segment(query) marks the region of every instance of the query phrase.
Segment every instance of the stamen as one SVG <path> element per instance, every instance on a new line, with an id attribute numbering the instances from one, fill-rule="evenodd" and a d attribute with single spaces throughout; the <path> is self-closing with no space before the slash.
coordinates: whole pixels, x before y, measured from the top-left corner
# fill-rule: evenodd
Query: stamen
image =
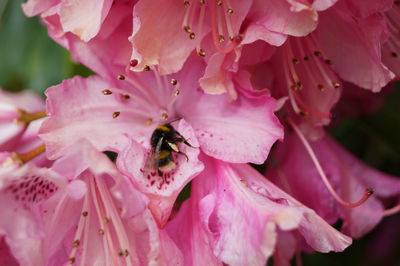
<path id="1" fill-rule="evenodd" d="M 105 89 L 102 91 L 103 95 L 111 95 L 112 93 L 113 92 L 108 89 Z"/>
<path id="2" fill-rule="evenodd" d="M 395 207 L 388 209 L 384 211 L 384 216 L 387 217 L 385 216 L 390 216 L 395 214 L 400 213 L 400 204 L 396 205 Z"/>
<path id="3" fill-rule="evenodd" d="M 42 144 L 25 153 L 19 153 L 21 154 L 14 152 L 13 151 L 12 156 L 15 161 L 21 164 L 23 164 L 35 158 L 41 154 L 45 152 L 45 144 Z"/>
<path id="4" fill-rule="evenodd" d="M 125 80 L 125 76 L 121 75 L 118 75 L 117 78 L 119 80 Z"/>
<path id="5" fill-rule="evenodd" d="M 294 124 L 290 118 L 287 119 L 288 122 L 294 130 L 297 135 L 300 139 L 308 153 L 316 168 L 323 182 L 328 190 L 335 199 L 341 204 L 346 207 L 353 208 L 361 205 L 373 194 L 373 190 L 369 188 L 366 189 L 365 193 L 362 198 L 358 201 L 354 203 L 351 203 L 344 200 L 336 193 L 325 174 L 313 150 L 307 140 L 298 127 Z"/>
<path id="6" fill-rule="evenodd" d="M 24 111 L 25 110 L 18 109 L 19 116 L 14 121 L 14 123 L 20 123 L 24 125 L 28 125 L 30 122 L 46 117 L 46 111 L 42 111 L 29 113 Z"/>
<path id="7" fill-rule="evenodd" d="M 120 114 L 121 113 L 117 111 L 113 113 L 112 116 L 113 118 L 117 118 Z"/>

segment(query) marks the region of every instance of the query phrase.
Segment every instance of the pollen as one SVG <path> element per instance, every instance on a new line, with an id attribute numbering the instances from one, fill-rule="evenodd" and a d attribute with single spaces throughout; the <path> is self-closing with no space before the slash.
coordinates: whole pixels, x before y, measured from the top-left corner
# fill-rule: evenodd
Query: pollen
<path id="1" fill-rule="evenodd" d="M 335 83 L 333 80 L 332 85 L 334 88 L 339 88 L 340 87 L 340 83 L 336 82 Z"/>
<path id="2" fill-rule="evenodd" d="M 224 36 L 223 35 L 219 35 L 219 42 L 224 42 L 225 40 Z"/>
<path id="3" fill-rule="evenodd" d="M 85 212 L 82 212 L 82 216 L 87 217 L 88 216 L 88 212 L 87 211 L 83 211 Z"/>
<path id="4" fill-rule="evenodd" d="M 329 65 L 333 65 L 333 61 L 328 59 L 327 60 L 326 58 L 325 63 Z"/>
<path id="5" fill-rule="evenodd" d="M 181 93 L 180 92 L 179 90 L 175 90 L 174 93 L 175 96 L 177 96 Z"/>
<path id="6" fill-rule="evenodd" d="M 318 86 L 317 86 L 320 91 L 324 91 L 325 89 L 325 88 L 322 84 L 318 84 Z"/>
<path id="7" fill-rule="evenodd" d="M 78 247 L 80 243 L 80 241 L 79 240 L 75 240 L 73 243 L 74 248 L 75 247 Z"/>
<path id="8" fill-rule="evenodd" d="M 109 223 L 109 219 L 108 218 L 104 218 L 103 220 L 104 224 L 105 224 Z"/>
<path id="9" fill-rule="evenodd" d="M 162 112 L 162 119 L 167 120 L 168 118 L 168 114 L 164 112 L 163 114 Z"/>
<path id="10" fill-rule="evenodd" d="M 205 4 L 205 0 L 199 0 L 200 5 L 204 5 Z"/>
<path id="11" fill-rule="evenodd" d="M 75 259 L 76 258 L 72 257 L 70 259 L 69 257 L 68 263 L 71 264 L 75 263 Z"/>
<path id="12" fill-rule="evenodd" d="M 118 75 L 117 78 L 119 80 L 125 80 L 125 76 L 123 75 Z"/>
<path id="13" fill-rule="evenodd" d="M 146 120 L 145 125 L 146 126 L 150 126 L 152 124 L 153 120 L 150 118 Z"/>
<path id="14" fill-rule="evenodd" d="M 113 92 L 108 89 L 103 89 L 105 90 L 102 90 L 103 95 L 111 95 L 112 93 Z"/>
<path id="15" fill-rule="evenodd" d="M 220 0 L 219 0 L 215 3 L 219 6 L 221 6 L 222 5 L 222 1 Z"/>
<path id="16" fill-rule="evenodd" d="M 112 115 L 113 118 L 117 118 L 120 114 L 120 112 L 116 111 L 118 112 L 114 112 Z"/>
<path id="17" fill-rule="evenodd" d="M 131 97 L 127 94 L 123 95 L 122 94 L 122 99 L 125 100 L 131 99 L 129 98 Z"/>
<path id="18" fill-rule="evenodd" d="M 227 13 L 229 14 L 233 14 L 233 9 L 229 8 L 228 10 L 227 8 Z"/>
<path id="19" fill-rule="evenodd" d="M 299 60 L 297 58 L 293 58 L 292 61 L 294 64 L 299 64 Z"/>
<path id="20" fill-rule="evenodd" d="M 184 7 L 187 8 L 191 5 L 190 4 L 189 1 L 184 1 Z"/>
<path id="21" fill-rule="evenodd" d="M 143 71 L 149 71 L 150 69 L 150 68 L 147 64 L 143 69 Z"/>
<path id="22" fill-rule="evenodd" d="M 198 51 L 198 55 L 204 57 L 206 56 L 206 52 L 202 49 L 199 49 Z"/>
<path id="23" fill-rule="evenodd" d="M 123 249 L 122 251 L 121 249 L 117 251 L 117 253 L 119 256 L 123 256 L 124 254 Z"/>
<path id="24" fill-rule="evenodd" d="M 321 52 L 318 51 L 314 51 L 314 55 L 317 57 L 321 57 L 322 56 Z"/>
<path id="25" fill-rule="evenodd" d="M 104 230 L 103 229 L 99 229 L 98 234 L 102 236 L 104 235 Z"/>
<path id="26" fill-rule="evenodd" d="M 177 80 L 175 79 L 171 79 L 170 83 L 173 85 L 176 85 L 177 84 Z"/>
<path id="27" fill-rule="evenodd" d="M 249 186 L 247 181 L 243 179 L 241 179 L 240 182 L 242 182 L 247 188 Z"/>
<path id="28" fill-rule="evenodd" d="M 196 39 L 195 38 L 195 33 L 192 32 L 189 34 L 189 38 L 192 40 Z"/>

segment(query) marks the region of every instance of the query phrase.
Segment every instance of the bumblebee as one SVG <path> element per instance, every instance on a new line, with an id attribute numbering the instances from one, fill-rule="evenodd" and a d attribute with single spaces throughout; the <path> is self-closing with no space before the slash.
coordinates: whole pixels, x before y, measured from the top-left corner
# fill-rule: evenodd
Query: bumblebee
<path id="1" fill-rule="evenodd" d="M 194 148 L 179 132 L 175 130 L 173 126 L 169 123 L 161 125 L 156 128 L 152 134 L 150 142 L 151 146 L 151 150 L 146 167 L 150 166 L 153 170 L 157 171 L 159 176 L 162 177 L 164 172 L 172 171 L 176 166 L 173 156 L 173 152 L 181 155 L 185 156 L 187 161 L 188 161 L 187 155 L 179 150 L 178 143 L 183 143 L 188 146 Z"/>

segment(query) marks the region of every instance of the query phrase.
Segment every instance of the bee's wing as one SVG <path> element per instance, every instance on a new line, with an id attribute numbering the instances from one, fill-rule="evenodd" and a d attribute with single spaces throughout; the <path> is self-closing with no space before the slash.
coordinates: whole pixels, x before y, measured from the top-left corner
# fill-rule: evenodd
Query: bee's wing
<path id="1" fill-rule="evenodd" d="M 164 137 L 161 137 L 158 141 L 156 146 L 152 148 L 148 157 L 147 157 L 144 169 L 144 176 L 148 176 L 147 175 L 151 170 L 158 171 L 160 154 L 161 148 L 163 141 Z"/>

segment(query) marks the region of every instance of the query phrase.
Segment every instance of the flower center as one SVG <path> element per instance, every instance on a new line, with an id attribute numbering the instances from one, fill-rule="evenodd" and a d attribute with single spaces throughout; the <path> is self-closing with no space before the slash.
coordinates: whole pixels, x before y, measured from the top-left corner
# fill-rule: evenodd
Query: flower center
<path id="1" fill-rule="evenodd" d="M 161 76 L 156 66 L 151 68 L 147 66 L 148 70 L 141 73 L 134 73 L 128 69 L 132 64 L 126 68 L 125 75 L 118 75 L 117 79 L 120 80 L 121 84 L 120 88 L 110 88 L 102 91 L 103 95 L 110 95 L 115 94 L 119 95 L 122 102 L 126 103 L 126 107 L 116 110 L 112 113 L 112 117 L 115 119 L 124 113 L 135 116 L 141 120 L 143 120 L 145 125 L 148 126 L 155 122 L 162 125 L 168 121 L 177 119 L 174 106 L 180 93 L 180 87 L 181 85 L 178 80 L 171 78 L 168 80 L 168 76 L 162 75 Z M 143 77 L 146 83 L 142 82 L 139 76 Z"/>
<path id="2" fill-rule="evenodd" d="M 196 50 L 200 56 L 205 56 L 206 54 L 204 50 L 200 48 L 201 38 L 203 31 L 203 27 L 204 25 L 206 8 L 209 8 L 210 12 L 210 21 L 212 32 L 213 41 L 216 49 L 221 53 L 228 53 L 234 49 L 241 41 L 240 35 L 234 31 L 232 24 L 232 15 L 234 12 L 230 3 L 229 0 L 206 1 L 204 0 L 194 0 L 190 1 L 184 1 L 184 7 L 186 10 L 183 18 L 182 25 L 183 30 L 188 34 L 188 37 L 196 42 Z M 199 35 L 199 39 L 195 37 Z M 229 43 L 225 41 L 229 39 Z"/>

